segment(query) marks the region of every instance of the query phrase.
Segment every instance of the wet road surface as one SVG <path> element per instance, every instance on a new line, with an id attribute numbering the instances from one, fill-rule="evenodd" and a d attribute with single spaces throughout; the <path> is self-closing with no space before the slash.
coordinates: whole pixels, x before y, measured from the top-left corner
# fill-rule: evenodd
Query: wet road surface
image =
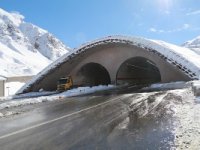
<path id="1" fill-rule="evenodd" d="M 131 110 L 130 106 L 133 102 L 138 103 L 137 99 L 139 99 L 144 96 L 136 93 L 134 94 L 119 94 L 99 96 L 89 96 L 69 98 L 61 101 L 51 102 L 46 102 L 21 114 L 6 118 L 0 119 L 0 150 L 31 150 L 40 149 L 47 150 L 56 149 L 60 150 L 73 149 L 75 150 L 80 149 L 112 149 L 117 150 L 124 149 L 169 149 L 171 143 L 169 142 L 174 140 L 170 130 L 170 121 L 165 118 L 155 118 L 150 116 L 140 120 L 134 119 L 135 115 Z M 25 109 L 26 105 L 18 109 Z M 138 107 L 137 109 L 143 109 L 143 107 Z"/>

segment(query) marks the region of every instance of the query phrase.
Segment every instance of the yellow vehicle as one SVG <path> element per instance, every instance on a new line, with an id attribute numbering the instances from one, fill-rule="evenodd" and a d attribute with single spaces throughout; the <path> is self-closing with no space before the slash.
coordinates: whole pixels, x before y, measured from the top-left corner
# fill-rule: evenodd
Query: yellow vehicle
<path id="1" fill-rule="evenodd" d="M 57 85 L 57 91 L 61 91 L 59 92 L 64 91 L 71 89 L 73 85 L 73 81 L 71 76 L 66 76 L 68 77 L 63 77 L 58 80 Z"/>

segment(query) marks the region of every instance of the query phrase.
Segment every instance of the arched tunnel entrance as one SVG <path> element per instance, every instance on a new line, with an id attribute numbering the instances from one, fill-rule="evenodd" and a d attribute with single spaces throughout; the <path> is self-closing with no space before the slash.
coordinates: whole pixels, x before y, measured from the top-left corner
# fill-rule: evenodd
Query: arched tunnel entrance
<path id="1" fill-rule="evenodd" d="M 82 67 L 81 68 L 78 72 L 78 76 L 79 76 L 81 80 L 80 83 L 85 86 L 92 86 L 103 85 L 107 85 L 111 83 L 110 75 L 109 74 L 107 70 L 101 65 L 97 63 L 89 63 L 87 64 Z"/>
<path id="2" fill-rule="evenodd" d="M 161 76 L 159 70 L 154 62 L 151 61 L 143 57 L 135 57 L 127 60 L 123 63 L 121 65 L 118 70 L 116 77 L 116 84 L 120 85 L 123 84 L 131 84 L 133 85 L 146 84 L 160 82 L 161 80 Z"/>

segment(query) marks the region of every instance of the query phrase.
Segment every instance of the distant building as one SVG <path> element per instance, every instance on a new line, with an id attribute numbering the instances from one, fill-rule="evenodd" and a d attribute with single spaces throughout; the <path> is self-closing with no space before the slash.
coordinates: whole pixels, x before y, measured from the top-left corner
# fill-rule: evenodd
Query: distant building
<path id="1" fill-rule="evenodd" d="M 25 83 L 33 77 L 34 76 L 17 76 L 9 77 L 1 76 L 0 74 L 0 97 L 2 97 L 6 96 L 6 94 L 7 92 L 9 96 L 9 90 L 12 90 L 12 88 L 17 88 L 15 87 L 6 87 L 6 83 L 19 82 Z"/>

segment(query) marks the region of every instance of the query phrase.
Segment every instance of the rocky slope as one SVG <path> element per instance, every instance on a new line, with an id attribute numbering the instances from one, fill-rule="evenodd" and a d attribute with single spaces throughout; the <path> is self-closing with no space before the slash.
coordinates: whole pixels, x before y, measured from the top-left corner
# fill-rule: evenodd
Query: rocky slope
<path id="1" fill-rule="evenodd" d="M 0 8 L 0 64 L 1 68 L 0 69 L 0 75 L 7 76 L 33 75 L 36 74 L 53 61 L 69 51 L 70 49 L 66 46 L 49 32 L 34 25 L 30 23 L 26 23 L 23 16 L 17 12 L 9 13 Z"/>

